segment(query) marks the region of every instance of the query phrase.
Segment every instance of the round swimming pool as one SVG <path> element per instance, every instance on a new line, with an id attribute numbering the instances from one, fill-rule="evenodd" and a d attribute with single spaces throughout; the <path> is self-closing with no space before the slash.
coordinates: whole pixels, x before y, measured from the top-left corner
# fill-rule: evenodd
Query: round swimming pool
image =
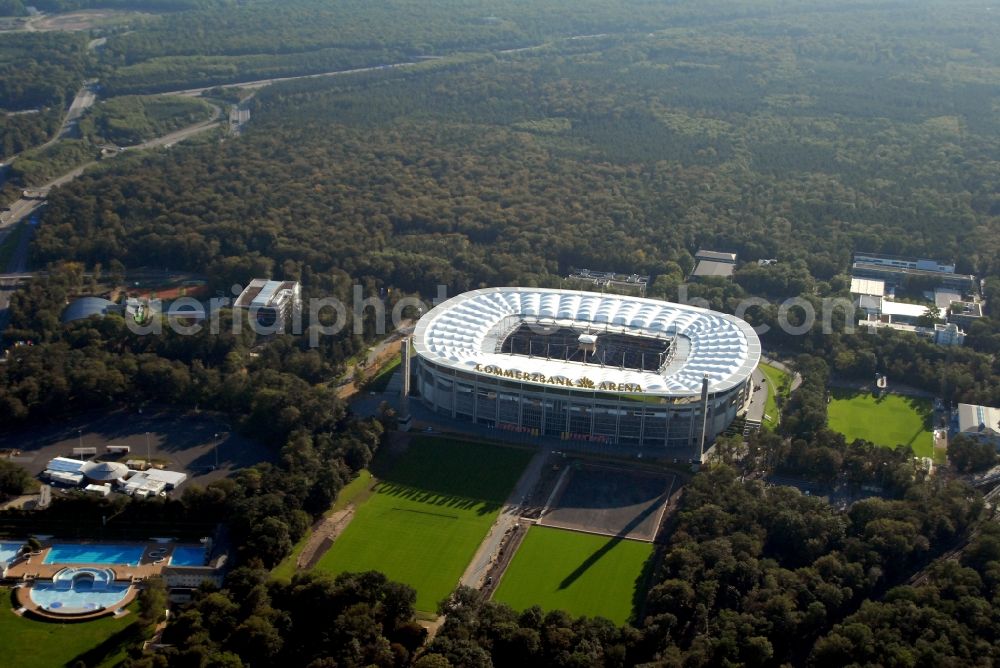
<path id="1" fill-rule="evenodd" d="M 109 569 L 81 568 L 69 568 L 58 571 L 50 582 L 35 582 L 30 589 L 29 594 L 32 601 L 42 609 L 58 614 L 73 615 L 114 608 L 124 600 L 131 588 L 130 584 L 119 584 L 114 582 L 114 573 Z"/>

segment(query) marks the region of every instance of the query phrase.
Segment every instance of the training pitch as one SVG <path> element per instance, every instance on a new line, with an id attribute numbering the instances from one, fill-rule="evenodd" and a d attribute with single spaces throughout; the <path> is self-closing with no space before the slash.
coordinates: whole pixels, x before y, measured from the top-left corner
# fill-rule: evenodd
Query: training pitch
<path id="1" fill-rule="evenodd" d="M 872 394 L 833 390 L 833 398 L 828 407 L 828 421 L 830 429 L 844 434 L 848 441 L 863 439 L 884 447 L 894 448 L 900 445 L 909 445 L 917 456 L 930 457 L 934 456 L 931 404 L 928 400 L 890 394 L 876 399 Z"/>
<path id="2" fill-rule="evenodd" d="M 569 464 L 557 486 L 540 521 L 542 525 L 647 541 L 653 541 L 668 499 L 677 482 L 672 474 L 653 473 L 614 466 L 573 462 Z"/>
<path id="3" fill-rule="evenodd" d="M 652 556 L 653 547 L 650 543 L 544 527 L 535 526 L 530 529 L 499 584 L 494 599 L 521 611 L 537 604 L 545 610 L 562 609 L 574 615 L 602 616 L 618 624 L 626 622 L 632 614 L 637 592 L 644 589 L 644 568 Z"/>
<path id="4" fill-rule="evenodd" d="M 408 449 L 389 471 L 381 475 L 374 494 L 357 509 L 355 517 L 317 565 L 318 570 L 334 573 L 379 570 L 390 578 L 413 586 L 417 592 L 416 610 L 434 613 L 438 603 L 452 592 L 495 519 L 504 501 L 531 457 L 531 452 L 439 438 L 415 437 Z"/>

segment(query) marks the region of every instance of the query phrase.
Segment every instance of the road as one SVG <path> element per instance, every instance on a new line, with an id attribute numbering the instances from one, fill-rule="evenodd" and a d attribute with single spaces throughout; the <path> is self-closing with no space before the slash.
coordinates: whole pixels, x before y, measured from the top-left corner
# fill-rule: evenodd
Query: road
<path id="1" fill-rule="evenodd" d="M 343 70 L 338 70 L 319 73 L 265 79 L 241 82 L 221 83 L 203 87 L 160 92 L 156 94 L 163 95 L 197 96 L 207 91 L 217 88 L 259 89 L 275 83 L 306 79 L 323 78 L 407 67 L 419 64 L 424 61 L 408 61 L 404 62 L 387 64 Z"/>
<path id="2" fill-rule="evenodd" d="M 508 497 L 500 514 L 459 581 L 462 585 L 479 589 L 492 561 L 496 558 L 499 547 L 505 535 L 519 520 L 525 502 L 538 483 L 546 463 L 551 455 L 551 449 L 546 447 L 536 453 Z"/>
<path id="3" fill-rule="evenodd" d="M 71 103 L 64 117 L 63 122 L 58 132 L 54 134 L 52 138 L 31 150 L 43 150 L 53 145 L 60 140 L 72 136 L 77 128 L 77 122 L 84 112 L 95 103 L 97 96 L 96 92 L 97 80 L 86 81 L 78 91 Z M 7 160 L 8 164 L 14 161 L 18 156 L 14 156 Z"/>
<path id="4" fill-rule="evenodd" d="M 370 378 L 377 374 L 384 360 L 399 354 L 401 347 L 401 339 L 411 334 L 416 323 L 411 319 L 404 319 L 399 324 L 399 328 L 370 349 L 361 368 L 365 371 L 365 378 Z M 355 364 L 348 367 L 345 371 L 343 378 L 337 389 L 338 397 L 348 399 L 358 393 L 358 389 L 354 384 L 354 374 L 359 365 Z"/>
<path id="5" fill-rule="evenodd" d="M 157 93 L 163 95 L 173 95 L 196 96 L 206 91 L 221 87 L 228 88 L 255 89 L 262 88 L 275 83 L 305 79 L 322 78 L 416 66 L 431 60 L 441 60 L 445 56 L 423 56 L 414 60 L 366 67 L 273 78 L 234 83 L 223 83 L 202 87 L 176 90 Z M 473 54 L 486 53 L 494 53 L 498 55 L 510 55 L 542 49 L 558 42 L 566 42 L 605 37 L 609 35 L 603 33 L 599 34 L 576 35 L 528 46 L 494 51 L 472 52 Z"/>
<path id="6" fill-rule="evenodd" d="M 24 234 L 21 239 L 8 267 L 0 267 L 0 334 L 4 330 L 8 322 L 10 297 L 18 286 L 30 276 L 27 272 L 27 263 L 30 235 Z M 124 148 L 124 150 L 145 149 L 172 145 L 220 124 L 221 109 L 213 104 L 213 115 L 210 119 L 134 146 Z M 0 243 L 13 231 L 16 225 L 38 211 L 45 203 L 44 199 L 34 199 L 22 198 L 12 204 L 10 211 L 0 215 Z M 93 161 L 77 167 L 41 186 L 30 190 L 48 193 L 50 189 L 72 181 L 98 161 Z"/>
<path id="7" fill-rule="evenodd" d="M 64 118 L 60 131 L 52 141 L 62 138 L 69 137 L 77 129 L 77 122 L 86 110 L 94 104 L 97 98 L 97 80 L 84 82 L 84 83 L 75 96 Z"/>
<path id="8" fill-rule="evenodd" d="M 186 127 L 165 135 L 133 146 L 123 147 L 123 150 L 128 151 L 149 149 L 163 146 L 168 147 L 191 137 L 206 130 L 219 126 L 221 122 L 220 118 L 221 114 L 221 108 L 212 104 L 213 114 L 211 118 L 191 126 Z"/>

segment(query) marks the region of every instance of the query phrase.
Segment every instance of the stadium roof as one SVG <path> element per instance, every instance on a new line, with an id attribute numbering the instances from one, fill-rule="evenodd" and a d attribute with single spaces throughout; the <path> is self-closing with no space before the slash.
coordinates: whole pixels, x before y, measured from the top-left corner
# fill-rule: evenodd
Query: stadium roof
<path id="1" fill-rule="evenodd" d="M 435 307 L 420 320 L 414 332 L 414 346 L 418 355 L 435 363 L 471 373 L 489 366 L 529 374 L 543 374 L 546 378 L 589 379 L 598 387 L 604 382 L 639 385 L 646 394 L 673 397 L 699 395 L 704 377 L 709 379 L 711 392 L 727 391 L 747 378 L 760 361 L 760 341 L 750 325 L 736 317 L 700 308 L 639 297 L 539 288 L 502 287 L 477 290 L 461 294 Z M 661 374 L 596 364 L 498 353 L 499 344 L 523 322 L 582 328 L 598 335 L 605 332 L 673 339 L 669 362 Z M 530 384 L 536 382 L 529 377 L 519 379 Z"/>

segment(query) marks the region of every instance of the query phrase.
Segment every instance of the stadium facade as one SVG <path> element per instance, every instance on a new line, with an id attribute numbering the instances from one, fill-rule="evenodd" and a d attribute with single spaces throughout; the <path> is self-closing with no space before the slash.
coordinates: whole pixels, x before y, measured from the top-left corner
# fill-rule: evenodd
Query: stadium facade
<path id="1" fill-rule="evenodd" d="M 416 368 L 414 389 L 426 406 L 457 421 L 473 422 L 486 427 L 577 442 L 606 444 L 609 449 L 632 450 L 658 456 L 700 458 L 707 446 L 732 423 L 752 394 L 751 375 L 760 360 L 761 346 L 755 331 L 742 319 L 705 309 L 646 298 L 542 288 L 500 287 L 465 292 L 431 309 L 417 324 L 413 338 Z"/>

